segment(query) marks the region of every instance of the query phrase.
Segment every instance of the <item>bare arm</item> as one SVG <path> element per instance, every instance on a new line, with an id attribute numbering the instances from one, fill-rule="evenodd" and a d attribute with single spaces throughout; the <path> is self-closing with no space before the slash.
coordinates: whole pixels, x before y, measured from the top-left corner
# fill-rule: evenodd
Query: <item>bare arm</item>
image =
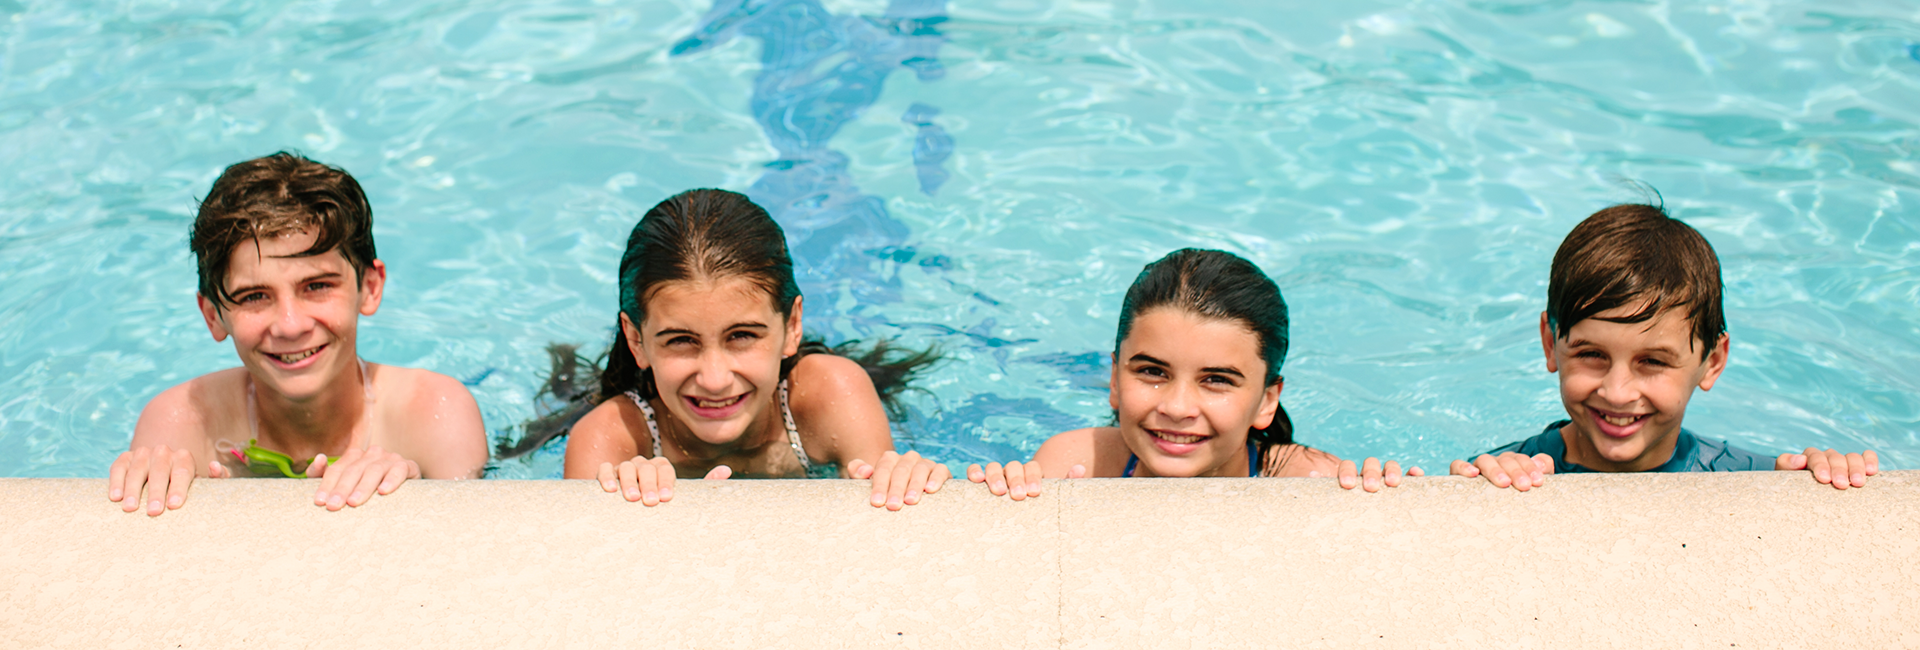
<path id="1" fill-rule="evenodd" d="M 148 402 L 138 421 L 128 451 L 120 455 L 109 468 L 108 500 L 121 503 L 123 511 L 132 512 L 144 506 L 149 517 L 184 505 L 189 487 L 196 476 L 225 476 L 224 468 L 214 461 L 215 451 L 207 431 L 208 416 L 204 401 L 195 398 L 207 377 L 172 387 Z"/>
<path id="2" fill-rule="evenodd" d="M 790 374 L 790 404 L 810 460 L 815 463 L 838 463 L 843 477 L 851 477 L 853 461 L 876 462 L 884 453 L 895 450 L 890 429 L 882 402 L 865 370 L 849 359 L 829 354 L 813 354 L 802 358 Z"/>
<path id="3" fill-rule="evenodd" d="M 915 453 L 896 454 L 884 408 L 868 374 L 855 362 L 835 355 L 817 354 L 802 358 L 791 373 L 791 408 L 811 462 L 839 462 L 843 478 L 872 479 L 871 505 L 895 510 L 920 502 L 922 494 L 937 492 L 950 476 L 950 470 Z"/>
<path id="4" fill-rule="evenodd" d="M 404 455 L 418 464 L 423 477 L 429 479 L 472 479 L 481 477 L 489 456 L 485 428 L 475 400 L 465 386 L 450 377 L 421 370 L 421 376 L 406 413 L 408 425 L 403 431 L 407 436 Z"/>
<path id="5" fill-rule="evenodd" d="M 568 479 L 597 479 L 601 464 L 616 465 L 631 460 L 640 453 L 632 426 L 645 427 L 644 423 L 622 412 L 630 410 L 638 415 L 638 408 L 626 406 L 629 402 L 623 398 L 608 400 L 598 405 L 575 424 L 569 433 L 565 453 L 563 476 Z"/>

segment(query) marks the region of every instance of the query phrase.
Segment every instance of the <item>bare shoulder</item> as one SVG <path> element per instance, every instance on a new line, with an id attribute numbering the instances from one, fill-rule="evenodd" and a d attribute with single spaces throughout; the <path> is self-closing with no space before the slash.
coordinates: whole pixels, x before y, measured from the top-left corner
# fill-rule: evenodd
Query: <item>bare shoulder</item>
<path id="1" fill-rule="evenodd" d="M 1117 427 L 1093 427 L 1073 430 L 1057 434 L 1048 439 L 1035 454 L 1034 462 L 1041 464 L 1046 478 L 1064 478 L 1074 464 L 1086 467 L 1089 477 L 1116 477 L 1124 472 L 1125 459 L 1130 455 Z"/>
<path id="2" fill-rule="evenodd" d="M 1316 472 L 1322 477 L 1331 477 L 1337 475 L 1341 459 L 1337 456 L 1326 451 L 1298 444 L 1272 446 L 1264 454 L 1262 476 L 1273 477 L 1307 477 Z"/>
<path id="3" fill-rule="evenodd" d="M 646 436 L 644 414 L 628 399 L 617 397 L 602 402 L 577 421 L 569 431 L 565 455 L 564 478 L 593 478 L 602 462 L 618 463 L 642 454 L 639 437 Z M 645 453 L 651 454 L 650 436 Z"/>
<path id="4" fill-rule="evenodd" d="M 809 354 L 798 361 L 789 375 L 790 404 L 797 417 L 801 411 L 814 412 L 833 409 L 848 400 L 865 397 L 878 403 L 878 396 L 870 377 L 857 362 L 834 354 Z"/>
<path id="5" fill-rule="evenodd" d="M 137 422 L 130 449 L 163 444 L 178 448 L 208 444 L 214 430 L 229 430 L 236 425 L 245 427 L 244 368 L 232 368 L 197 377 L 164 390 L 145 405 Z"/>
<path id="6" fill-rule="evenodd" d="M 465 386 L 451 377 L 425 370 L 375 364 L 372 368 L 380 418 L 390 426 L 383 428 L 383 445 L 420 464 L 423 476 L 434 479 L 451 478 L 479 478 L 488 458 L 486 433 L 476 402 Z"/>
<path id="7" fill-rule="evenodd" d="M 875 462 L 887 451 L 894 449 L 890 426 L 884 406 L 869 376 L 857 362 L 834 354 L 810 354 L 800 359 L 789 375 L 789 405 L 797 428 L 805 442 L 806 453 L 813 462 L 846 464 L 853 460 Z"/>

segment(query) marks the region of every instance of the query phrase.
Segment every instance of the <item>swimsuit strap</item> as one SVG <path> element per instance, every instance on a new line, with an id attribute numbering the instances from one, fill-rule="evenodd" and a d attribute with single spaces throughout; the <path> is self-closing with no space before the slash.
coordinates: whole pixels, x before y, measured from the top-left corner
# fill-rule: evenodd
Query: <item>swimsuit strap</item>
<path id="1" fill-rule="evenodd" d="M 810 460 L 804 448 L 789 406 L 789 388 L 788 381 L 783 379 L 779 386 L 780 405 L 788 440 L 806 474 L 811 477 L 817 472 L 816 467 Z"/>
<path id="2" fill-rule="evenodd" d="M 1249 477 L 1260 477 L 1260 465 L 1257 461 L 1258 452 L 1256 443 L 1250 439 L 1247 444 L 1248 448 Z M 1138 465 L 1138 457 L 1130 453 L 1128 461 L 1122 477 L 1131 477 Z"/>
<path id="3" fill-rule="evenodd" d="M 630 399 L 643 411 L 651 439 L 652 445 L 652 457 L 658 458 L 663 456 L 663 450 L 660 432 L 656 422 L 656 416 L 649 403 L 635 391 L 629 390 L 624 394 Z"/>
<path id="4" fill-rule="evenodd" d="M 811 462 L 805 451 L 789 406 L 789 393 L 787 380 L 782 380 L 779 387 L 781 413 L 788 441 L 806 474 L 811 477 L 820 472 L 822 468 Z M 655 413 L 648 402 L 635 391 L 628 391 L 624 394 L 639 406 L 644 413 L 652 443 L 653 457 L 663 457 L 663 448 Z"/>

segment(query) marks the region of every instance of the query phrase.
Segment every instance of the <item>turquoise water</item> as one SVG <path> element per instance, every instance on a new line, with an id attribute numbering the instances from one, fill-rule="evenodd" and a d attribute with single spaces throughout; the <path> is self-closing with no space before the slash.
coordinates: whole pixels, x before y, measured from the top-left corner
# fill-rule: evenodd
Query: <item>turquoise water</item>
<path id="1" fill-rule="evenodd" d="M 787 1 L 750 15 L 702 0 L 602 2 L 0 3 L 0 476 L 98 476 L 125 445 L 143 403 L 164 387 L 234 363 L 230 347 L 212 342 L 193 307 L 194 275 L 185 240 L 195 201 L 224 165 L 288 147 L 350 170 L 369 190 L 391 283 L 381 313 L 363 322 L 361 346 L 370 361 L 428 368 L 469 381 L 496 437 L 533 413 L 550 340 L 604 349 L 616 311 L 612 273 L 628 230 L 648 206 L 683 188 L 714 186 L 746 191 L 774 207 L 800 255 L 811 330 L 834 339 L 886 336 L 947 349 L 950 357 L 911 397 L 904 444 L 951 462 L 1023 456 L 1053 432 L 1106 421 L 1105 364 L 1121 292 L 1143 264 L 1181 245 L 1227 248 L 1262 264 L 1284 288 L 1295 321 L 1284 402 L 1305 441 L 1346 456 L 1387 455 L 1429 466 L 1529 434 L 1562 413 L 1535 334 L 1552 249 L 1577 221 L 1605 204 L 1642 198 L 1625 180 L 1645 181 L 1716 246 L 1724 263 L 1733 364 L 1717 388 L 1694 399 L 1689 428 L 1767 453 L 1808 445 L 1879 449 L 1888 467 L 1920 469 L 1920 10 L 1909 2 L 1353 2 L 1279 8 L 1271 2 Z M 557 477 L 558 446 L 492 475 Z"/>

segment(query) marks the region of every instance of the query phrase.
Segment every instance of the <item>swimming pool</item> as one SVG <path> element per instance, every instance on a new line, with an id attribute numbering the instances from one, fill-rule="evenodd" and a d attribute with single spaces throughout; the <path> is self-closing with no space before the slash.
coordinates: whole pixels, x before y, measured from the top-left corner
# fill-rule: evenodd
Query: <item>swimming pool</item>
<path id="1" fill-rule="evenodd" d="M 950 358 L 911 395 L 905 444 L 951 463 L 1024 456 L 1052 432 L 1106 421 L 1105 367 L 1121 292 L 1144 263 L 1182 245 L 1224 248 L 1252 258 L 1279 281 L 1294 314 L 1284 402 L 1304 441 L 1345 456 L 1386 455 L 1441 469 L 1446 461 L 1533 433 L 1562 412 L 1535 333 L 1553 247 L 1578 220 L 1605 204 L 1642 198 L 1623 179 L 1648 182 L 1720 251 L 1733 360 L 1717 388 L 1693 400 L 1690 429 L 1771 453 L 1807 445 L 1879 449 L 1888 468 L 1920 468 L 1920 18 L 1909 2 L 1360 2 L 1280 8 L 1273 2 L 952 0 L 730 2 L 702 0 L 607 2 L 29 3 L 0 3 L 0 476 L 100 476 L 126 442 L 143 403 L 164 387 L 234 363 L 230 346 L 212 343 L 193 306 L 194 275 L 185 240 L 194 202 L 224 165 L 288 147 L 348 169 L 368 188 L 391 281 L 381 313 L 362 322 L 362 353 L 371 361 L 428 368 L 469 381 L 496 438 L 533 413 L 550 340 L 604 350 L 614 319 L 614 268 L 629 228 L 657 200 L 691 186 L 744 190 L 776 209 L 800 260 L 810 330 L 832 339 L 886 337 L 947 349 Z M 558 477 L 559 446 L 491 473 L 492 477 Z"/>

